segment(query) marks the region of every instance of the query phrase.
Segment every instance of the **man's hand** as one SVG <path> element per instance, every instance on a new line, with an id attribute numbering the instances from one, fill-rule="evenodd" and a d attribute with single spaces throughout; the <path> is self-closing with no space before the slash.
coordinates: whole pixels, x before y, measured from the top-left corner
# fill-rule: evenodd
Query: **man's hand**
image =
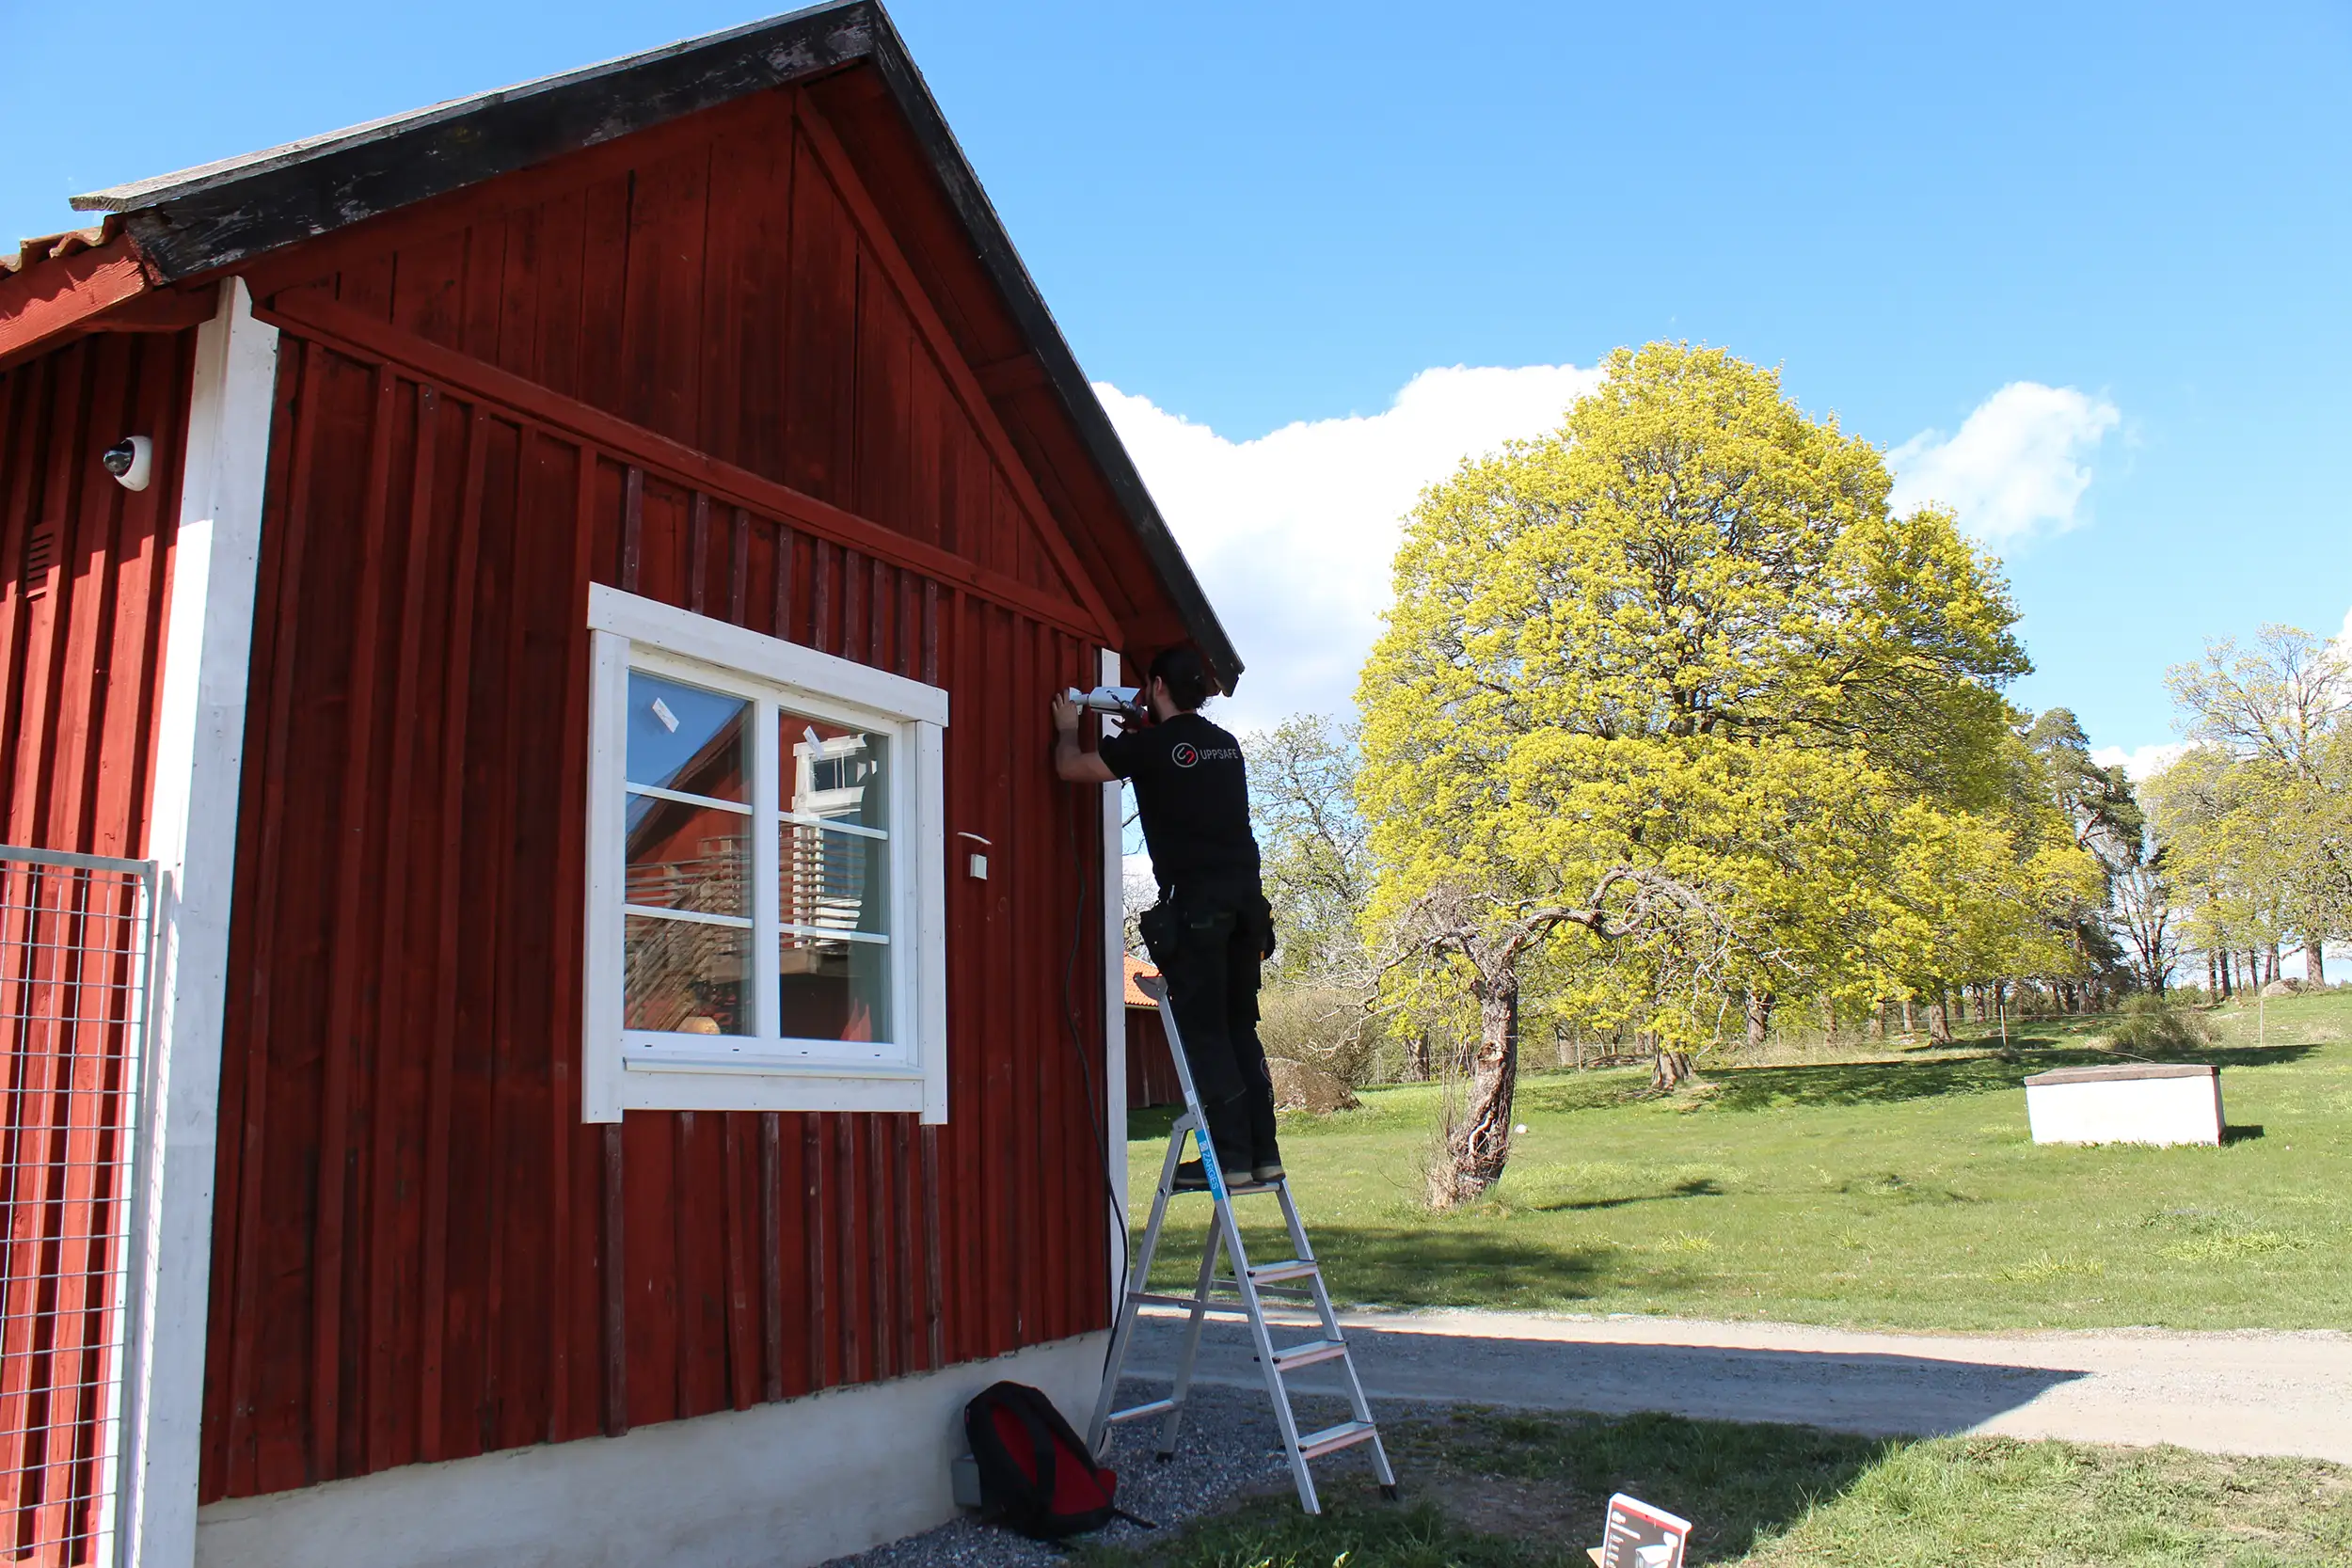
<path id="1" fill-rule="evenodd" d="M 1096 753 L 1082 750 L 1078 740 L 1079 705 L 1066 695 L 1058 694 L 1051 702 L 1051 711 L 1056 733 L 1055 763 L 1057 776 L 1067 782 L 1085 784 L 1103 784 L 1114 782 L 1117 777 Z"/>

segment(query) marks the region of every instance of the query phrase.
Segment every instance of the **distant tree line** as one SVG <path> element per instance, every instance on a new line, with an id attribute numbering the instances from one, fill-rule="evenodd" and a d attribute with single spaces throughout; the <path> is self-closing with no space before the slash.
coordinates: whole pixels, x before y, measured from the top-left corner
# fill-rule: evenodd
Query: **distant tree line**
<path id="1" fill-rule="evenodd" d="M 2352 927 L 2352 673 L 2341 648 L 2300 628 L 2265 626 L 2250 649 L 2226 639 L 2210 644 L 2202 660 L 2173 667 L 2167 679 L 2191 745 L 2181 757 L 2147 783 L 2150 815 L 2158 848 L 2155 884 L 2147 900 L 2179 911 L 2177 948 L 2192 945 L 2205 955 L 2207 990 L 2220 996 L 2279 979 L 2280 947 L 2301 947 L 2307 983 L 2325 982 L 2325 942 Z"/>

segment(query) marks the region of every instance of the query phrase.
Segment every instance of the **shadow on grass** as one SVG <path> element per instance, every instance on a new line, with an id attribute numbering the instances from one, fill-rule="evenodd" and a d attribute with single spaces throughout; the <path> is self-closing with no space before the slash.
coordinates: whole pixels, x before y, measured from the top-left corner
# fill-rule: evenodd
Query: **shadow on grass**
<path id="1" fill-rule="evenodd" d="M 1725 1196 L 1721 1184 L 1713 1178 L 1695 1178 L 1679 1182 L 1664 1192 L 1598 1199 L 1565 1201 L 1533 1206 L 1538 1212 L 1569 1212 L 1611 1210 L 1642 1204 L 1694 1197 Z"/>
<path id="2" fill-rule="evenodd" d="M 2008 1053 L 1930 1060 L 1736 1068 L 1710 1072 L 1713 1090 L 1706 1104 L 1711 1111 L 1750 1112 L 1804 1105 L 1835 1106 L 1887 1104 L 1942 1096 L 2002 1092 L 2019 1087 L 2023 1077 L 2055 1068 L 2115 1064 L 2136 1058 L 2076 1048 L 2050 1049 L 2032 1037 L 2014 1037 Z M 2216 1047 L 2184 1054 L 2176 1059 L 2210 1063 L 2227 1069 L 2285 1065 L 2303 1059 L 2318 1048 L 2308 1045 L 2284 1045 L 2277 1047 Z"/>
<path id="3" fill-rule="evenodd" d="M 1149 1141 L 1164 1145 L 1169 1137 L 1175 1121 L 1182 1111 L 1182 1106 L 1173 1105 L 1130 1109 L 1127 1115 L 1127 1138 L 1129 1142 Z"/>
<path id="4" fill-rule="evenodd" d="M 1649 1098 L 1651 1082 L 1645 1074 L 1623 1072 L 1571 1072 L 1526 1074 L 1518 1081 L 1517 1104 L 1521 1111 L 1558 1114 L 1615 1108 Z"/>
<path id="5" fill-rule="evenodd" d="M 1737 1559 L 1804 1514 L 1816 1502 L 1842 1494 L 1864 1473 L 1910 1445 L 1908 1441 L 1834 1433 L 1808 1426 L 1694 1419 L 1657 1413 L 1568 1420 L 1495 1411 L 1471 1411 L 1450 1422 L 1458 1459 L 1489 1473 L 1562 1485 L 1598 1499 L 1621 1490 L 1692 1519 L 1696 1526 L 1686 1560 L 1693 1565 Z"/>
<path id="6" fill-rule="evenodd" d="M 1606 1247 L 1562 1247 L 1519 1242 L 1486 1229 L 1414 1228 L 1325 1223 L 1315 1226 L 1312 1243 L 1333 1293 L 1352 1302 L 1375 1302 L 1393 1307 L 1495 1305 L 1515 1300 L 1554 1303 L 1589 1299 L 1617 1283 L 1616 1249 Z M 1194 1242 L 1184 1271 L 1186 1288 L 1199 1260 L 1199 1243 Z"/>

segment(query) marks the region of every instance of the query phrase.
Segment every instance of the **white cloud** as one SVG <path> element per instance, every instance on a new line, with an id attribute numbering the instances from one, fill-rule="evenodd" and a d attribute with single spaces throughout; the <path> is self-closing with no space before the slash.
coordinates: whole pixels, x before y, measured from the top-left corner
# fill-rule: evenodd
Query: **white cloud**
<path id="1" fill-rule="evenodd" d="M 2189 748 L 2185 742 L 2167 742 L 2143 745 L 2130 750 L 2112 746 L 2094 749 L 2090 753 L 2091 760 L 2100 767 L 2122 766 L 2129 779 L 2136 784 L 2141 783 L 2169 767 Z"/>
<path id="2" fill-rule="evenodd" d="M 2086 461 L 2122 420 L 2112 402 L 2071 388 L 2018 381 L 2002 388 L 1971 412 L 1955 435 L 1924 431 L 1886 454 L 1897 475 L 1892 502 L 1899 513 L 1931 500 L 1954 509 L 1965 532 L 1995 546 L 2042 531 L 2061 532 L 2078 525 L 2080 502 L 2093 477 Z"/>
<path id="3" fill-rule="evenodd" d="M 1104 382 L 1094 388 L 1248 668 L 1237 695 L 1217 705 L 1219 721 L 1238 730 L 1267 726 L 1295 712 L 1350 714 L 1357 677 L 1390 597 L 1391 568 L 1402 519 L 1425 486 L 1449 475 L 1460 461 L 1557 428 L 1570 404 L 1599 382 L 1600 371 L 1565 365 L 1513 368 L 1438 368 L 1418 373 L 1381 414 L 1294 423 L 1253 440 L 1235 442 Z"/>

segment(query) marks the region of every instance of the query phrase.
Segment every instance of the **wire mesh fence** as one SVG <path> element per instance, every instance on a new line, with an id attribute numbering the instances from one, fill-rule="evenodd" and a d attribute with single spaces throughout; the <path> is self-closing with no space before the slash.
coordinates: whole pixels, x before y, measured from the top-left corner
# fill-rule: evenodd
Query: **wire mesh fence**
<path id="1" fill-rule="evenodd" d="M 148 984 L 154 889 L 151 864 L 0 847 L 0 1564 L 111 1564 L 116 1560 L 125 1416 L 124 1384 L 131 1313 L 129 1265 L 139 1190 L 135 1170 L 143 1097 Z"/>

